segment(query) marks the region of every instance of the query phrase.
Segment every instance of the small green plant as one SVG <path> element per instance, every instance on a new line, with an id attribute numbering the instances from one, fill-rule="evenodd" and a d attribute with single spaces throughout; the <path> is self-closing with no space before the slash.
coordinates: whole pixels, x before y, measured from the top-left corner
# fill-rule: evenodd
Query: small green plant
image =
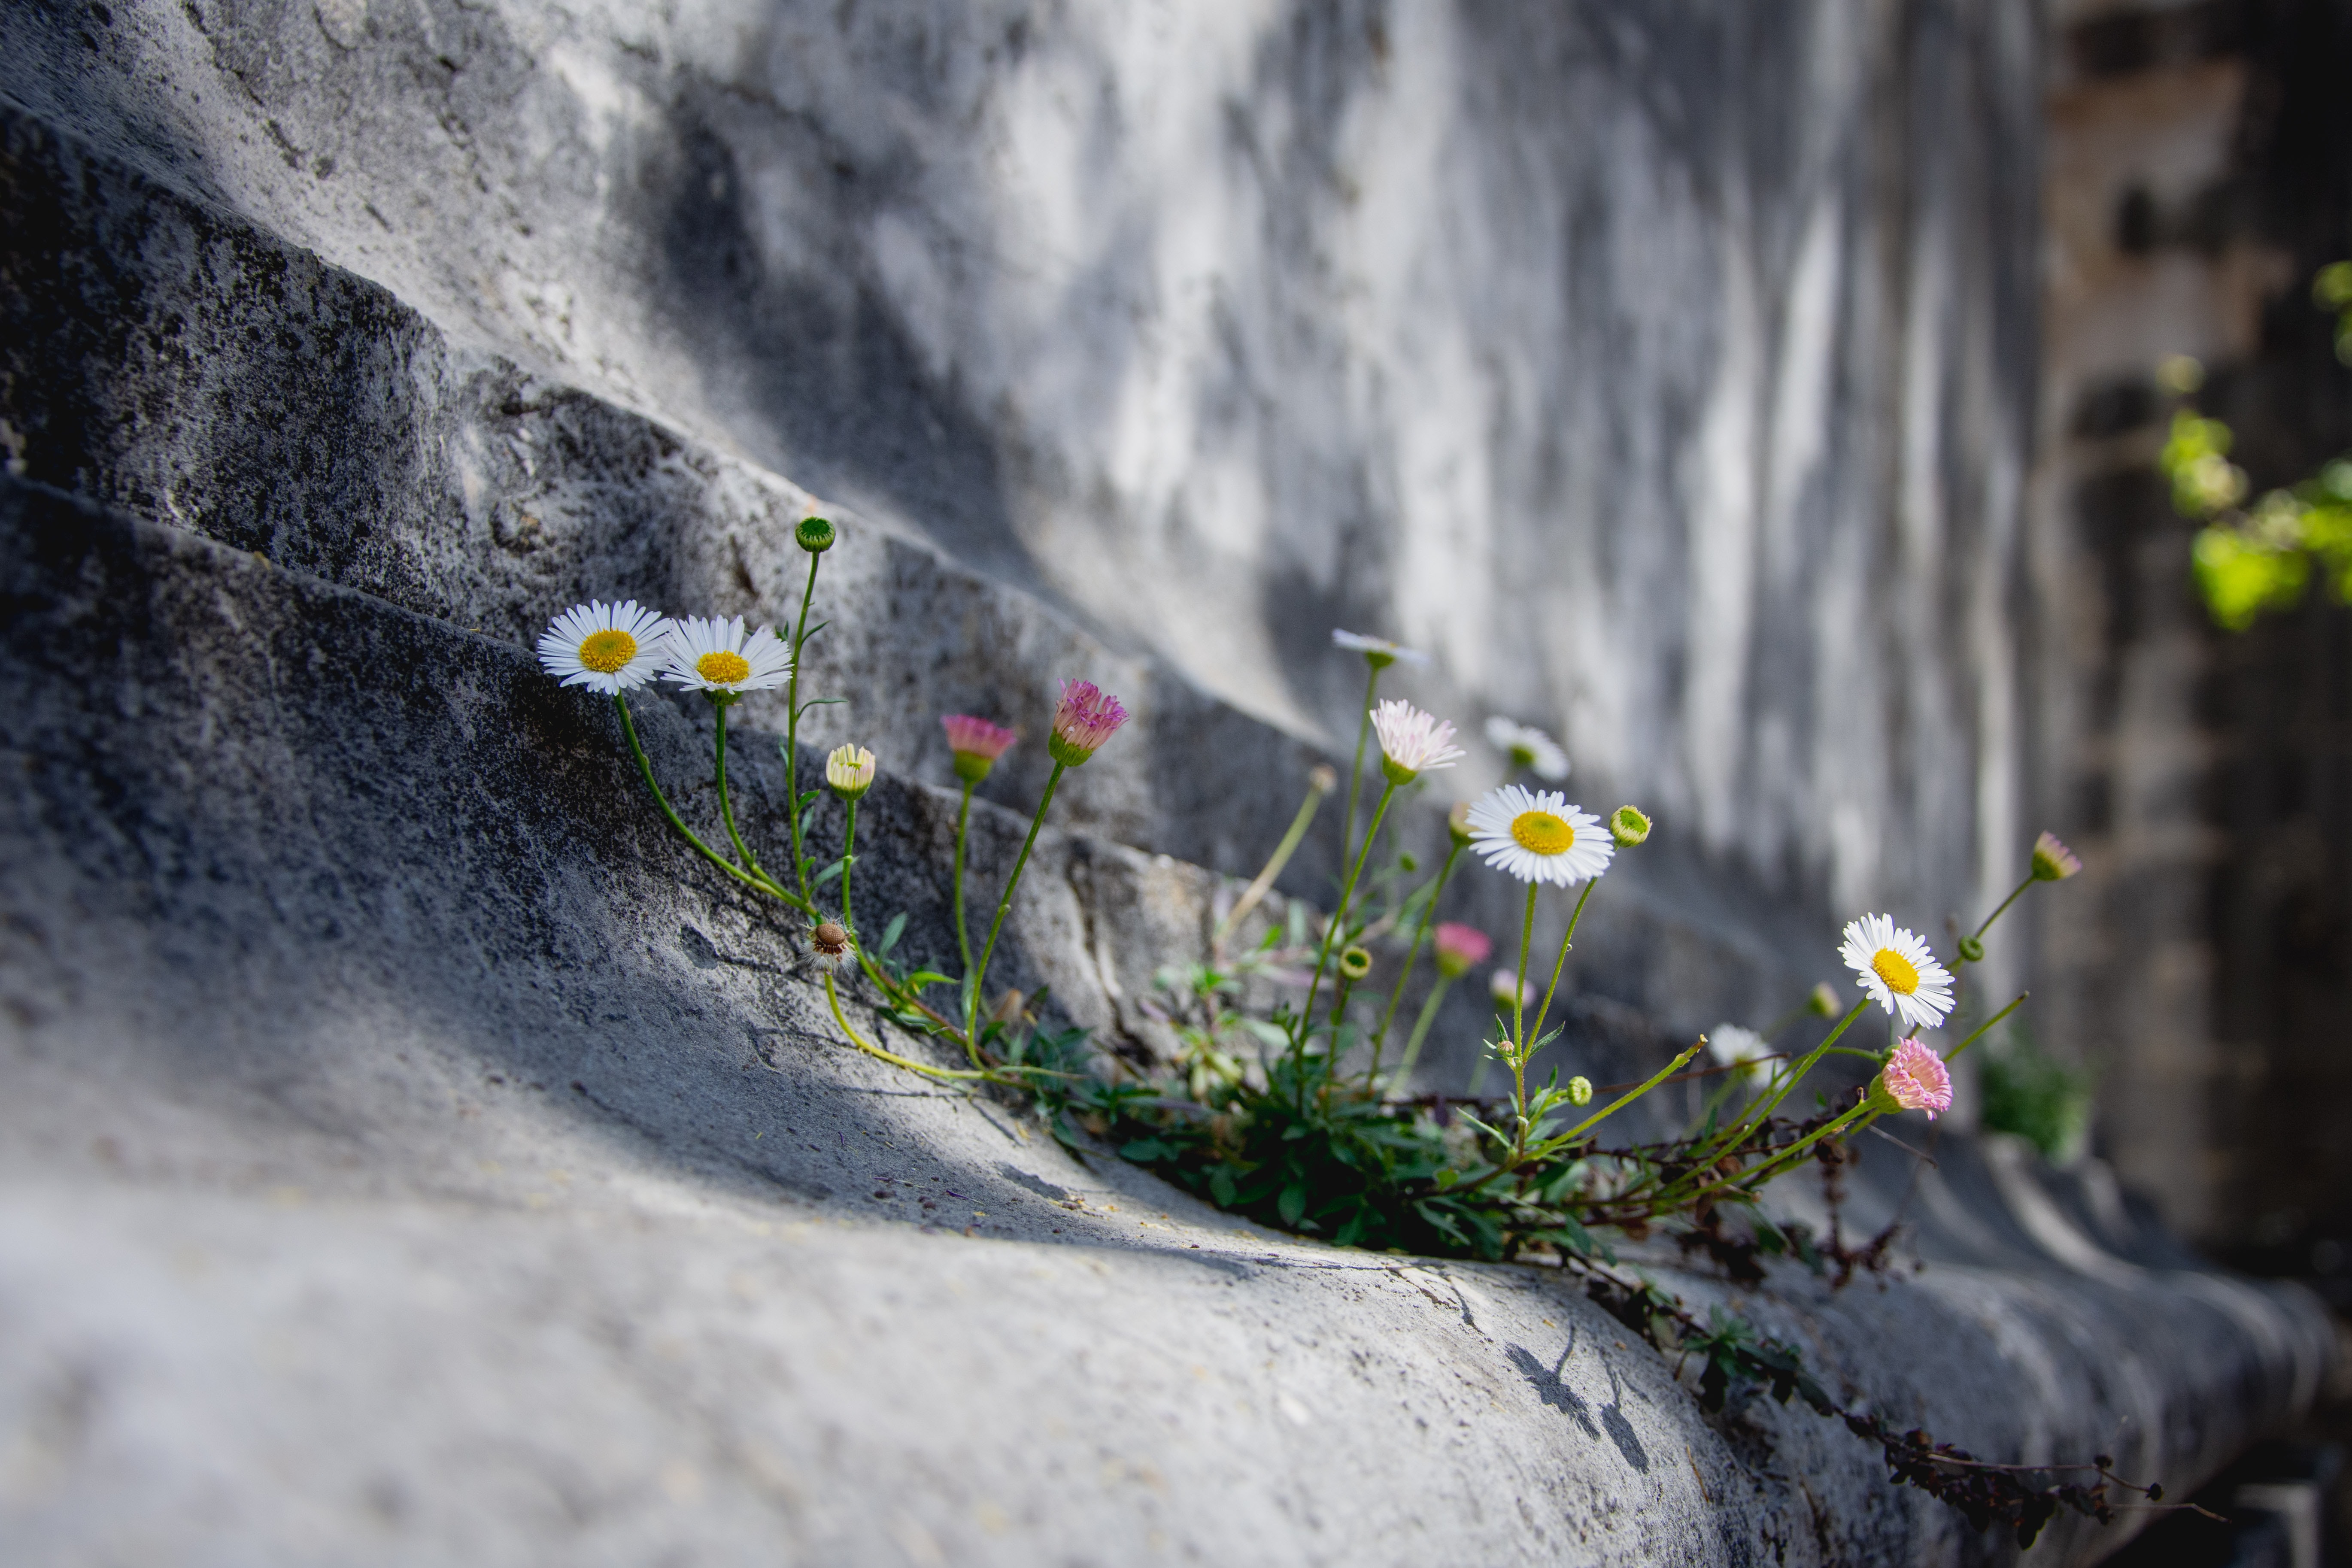
<path id="1" fill-rule="evenodd" d="M 2203 368 L 2185 356 L 2166 361 L 2158 379 L 2182 399 L 2158 461 L 2179 515 L 2203 522 L 2191 549 L 2196 580 L 2214 623 L 2230 631 L 2242 631 L 2263 615 L 2290 611 L 2304 602 L 2314 575 L 2319 576 L 2336 603 L 2352 603 L 2352 455 L 2338 458 L 2295 485 L 2267 491 L 2248 506 L 2249 476 L 2229 458 L 2235 437 L 2227 423 L 2201 416 L 2185 400 L 2202 384 Z M 2313 290 L 2315 303 L 2337 315 L 2336 346 L 2338 358 L 2352 364 L 2352 261 L 2333 263 L 2317 273 Z"/>
<path id="2" fill-rule="evenodd" d="M 1861 991 L 1850 1006 L 1821 986 L 1790 1015 L 1832 1018 L 1822 1038 L 1793 1057 L 1727 1026 L 1713 1066 L 1693 1068 L 1704 1036 L 1636 1082 L 1600 1088 L 1538 1060 L 1562 1035 L 1552 1011 L 1584 911 L 1619 855 L 1640 849 L 1654 824 L 1630 805 L 1600 818 L 1554 792 L 1507 782 L 1450 814 L 1444 852 L 1428 876 L 1391 813 L 1462 755 L 1452 724 L 1378 691 L 1385 668 L 1424 657 L 1381 639 L 1335 632 L 1335 644 L 1362 655 L 1369 675 L 1340 832 L 1336 907 L 1324 917 L 1294 901 L 1253 942 L 1234 945 L 1339 782 L 1318 768 L 1287 833 L 1199 953 L 1169 955 L 1147 1008 L 1178 1042 L 1172 1062 L 1142 1068 L 1048 1020 L 1043 998 L 1009 991 L 989 1003 L 985 977 L 1060 780 L 1109 742 L 1129 718 L 1121 703 L 1086 680 L 1064 681 L 1046 743 L 1054 766 L 977 951 L 964 909 L 971 794 L 1016 739 L 1013 730 L 967 714 L 943 718 L 961 793 L 951 873 L 959 974 L 914 966 L 899 956 L 904 911 L 868 942 L 854 912 L 857 811 L 879 768 L 871 751 L 844 744 L 826 758 L 825 780 L 844 811 L 841 856 L 820 867 L 809 847 L 823 790 L 798 788 L 797 728 L 821 699 L 801 689 L 818 567 L 837 530 L 813 517 L 795 529 L 808 573 L 798 615 L 784 637 L 734 619 L 666 619 L 634 604 L 579 605 L 554 620 L 538 648 L 549 673 L 612 697 L 627 745 L 663 817 L 694 854 L 796 918 L 837 1027 L 855 1048 L 932 1080 L 1028 1096 L 1064 1140 L 1149 1167 L 1220 1207 L 1341 1246 L 1553 1265 L 1648 1342 L 1694 1370 L 1701 1405 L 1717 1411 L 1761 1396 L 1802 1401 L 1881 1447 L 1892 1477 L 1943 1497 L 1981 1526 L 1998 1521 L 2027 1544 L 2061 1505 L 2107 1520 L 2110 1465 L 1999 1467 L 1838 1405 L 1804 1370 L 1796 1352 L 1717 1308 L 1704 1321 L 1617 1251 L 1617 1240 L 1661 1234 L 1747 1283 L 1779 1257 L 1845 1279 L 1884 1264 L 1891 1232 L 1859 1251 L 1769 1217 L 1760 1198 L 1775 1180 L 1814 1165 L 1834 1190 L 1844 1142 L 1886 1116 L 1950 1108 L 1949 1063 L 2016 1010 L 2021 995 L 1949 1048 L 1930 1046 L 1993 924 L 2036 883 L 2070 879 L 2080 864 L 2047 833 L 2031 849 L 2021 883 L 1945 960 L 1885 912 L 1850 921 L 1839 952 Z M 1492 955 L 1486 934 L 1435 916 L 1465 857 L 1524 886 L 1517 955 L 1484 1048 L 1509 1083 L 1495 1097 L 1417 1095 L 1409 1081 L 1446 988 Z M 636 736 L 626 695 L 656 677 L 705 695 L 714 710 L 716 801 L 730 855 L 693 830 L 668 798 Z M 740 828 L 727 783 L 728 710 L 747 692 L 780 687 L 786 699 L 784 859 L 770 871 Z M 1695 1123 L 1650 1142 L 1604 1143 L 1613 1119 L 1665 1085 L 1722 1076 Z M 955 1067 L 887 1049 L 850 1025 L 837 975 L 898 1026 L 952 1052 Z M 1512 767 L 1546 783 L 1567 774 L 1566 753 L 1542 732 L 1504 721 L 1488 731 Z M 1392 1063 L 1389 1051 L 1424 948 L 1437 977 Z M 1565 904 L 1564 931 L 1547 973 L 1533 937 L 1545 892 Z M 1812 1077 L 1832 1057 L 1861 1064 L 1867 1083 L 1834 1102 Z M 1862 1043 L 1873 1008 L 1885 1016 L 1884 1045 Z M 1357 831 L 1369 755 L 1379 784 Z M 2068 1470 L 2096 1471 L 2090 1487 L 2045 1479 Z M 1809 1113 L 1782 1114 L 1809 1088 Z"/>
<path id="3" fill-rule="evenodd" d="M 1983 1125 L 1990 1130 L 2023 1137 L 2053 1162 L 2066 1163 L 2078 1153 L 2090 1120 L 2091 1075 L 2071 1068 L 2043 1050 L 2021 1028 L 2011 1030 L 2007 1038 L 1989 1044 L 1979 1068 Z"/>

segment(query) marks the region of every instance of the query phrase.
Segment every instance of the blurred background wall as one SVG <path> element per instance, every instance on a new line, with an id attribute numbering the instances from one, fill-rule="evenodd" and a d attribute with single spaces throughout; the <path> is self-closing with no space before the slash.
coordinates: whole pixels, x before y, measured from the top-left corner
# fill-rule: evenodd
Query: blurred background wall
<path id="1" fill-rule="evenodd" d="M 2346 1238 L 2352 1236 L 2352 614 L 2315 591 L 2302 609 L 2232 634 L 2214 627 L 2187 564 L 2194 524 L 2176 514 L 2154 461 L 2178 399 L 2158 374 L 2169 355 L 2193 356 L 2204 369 L 2195 405 L 2231 425 L 2255 491 L 2300 480 L 2352 443 L 2352 379 L 2333 352 L 2334 319 L 2311 300 L 2313 274 L 2352 252 L 2346 215 L 2352 196 L 2352 9 L 2334 0 L 2223 0 L 2158 5 L 2072 0 L 2052 7 L 2045 208 L 2044 384 L 2031 511 L 2044 636 L 2035 793 L 2085 859 L 2084 918 L 2051 924 L 2041 1025 L 2053 1046 L 2096 1072 L 2097 1147 L 2184 1228 L 2238 1262 L 2321 1279 L 2342 1307 Z"/>
<path id="2" fill-rule="evenodd" d="M 9 12 L 0 89 L 44 118 L 388 287 L 460 337 L 669 422 L 1058 604 L 1120 648 L 1160 657 L 1210 692 L 1301 735 L 1345 742 L 1360 670 L 1327 651 L 1334 626 L 1400 637 L 1437 655 L 1435 670 L 1395 684 L 1469 726 L 1496 710 L 1563 734 L 1580 798 L 1648 805 L 1685 915 L 1775 956 L 1789 997 L 1825 973 L 1832 921 L 1870 906 L 1934 932 L 2006 891 L 2036 827 L 2077 840 L 2088 874 L 2004 930 L 1988 980 L 2035 986 L 2034 1038 L 2095 1078 L 2095 1146 L 2201 1238 L 2299 1270 L 2345 1235 L 2347 890 L 2345 613 L 2321 605 L 2232 637 L 2209 626 L 2189 585 L 2187 537 L 2149 468 L 2169 406 L 2153 371 L 2179 353 L 2205 362 L 2204 406 L 2237 425 L 2258 484 L 2292 479 L 2338 448 L 2352 410 L 2308 274 L 2345 250 L 2344 6 L 2326 0 L 2101 5 L 2087 0 L 1780 0 L 1507 5 L 583 4 L 562 9 L 506 0 L 126 0 Z M 1700 1028 L 1717 1010 L 1628 960 L 1580 979 Z M 1467 794 L 1500 768 L 1484 750 L 1452 781 Z M 1254 759 L 1202 754 L 1202 771 L 1238 777 Z"/>

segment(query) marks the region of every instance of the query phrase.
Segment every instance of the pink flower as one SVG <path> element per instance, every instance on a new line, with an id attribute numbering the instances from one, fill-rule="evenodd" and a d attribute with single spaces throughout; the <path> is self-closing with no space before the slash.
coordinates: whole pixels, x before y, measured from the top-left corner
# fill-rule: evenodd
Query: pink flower
<path id="1" fill-rule="evenodd" d="M 1882 1071 L 1881 1079 L 1885 1094 L 1903 1109 L 1925 1110 L 1932 1121 L 1937 1113 L 1949 1109 L 1954 1100 L 1948 1070 L 1937 1055 L 1913 1036 L 1901 1042 Z"/>
<path id="2" fill-rule="evenodd" d="M 947 715 L 941 719 L 953 756 L 953 768 L 959 777 L 973 784 L 986 777 L 995 762 L 1018 740 L 1014 731 L 980 718 L 965 715 Z"/>
<path id="3" fill-rule="evenodd" d="M 2082 868 L 2080 860 L 2065 845 L 2052 834 L 2046 831 L 2040 834 L 2032 851 L 2032 872 L 2036 880 L 2063 880 L 2078 874 Z"/>
<path id="4" fill-rule="evenodd" d="M 1485 933 L 1465 924 L 1447 922 L 1437 924 L 1433 934 L 1436 964 L 1442 975 L 1450 980 L 1457 978 L 1487 959 L 1492 950 L 1492 942 Z"/>
<path id="5" fill-rule="evenodd" d="M 1398 699 L 1380 703 L 1372 711 L 1371 721 L 1383 752 L 1383 773 L 1393 784 L 1403 784 L 1423 772 L 1450 766 L 1467 753 L 1453 744 L 1454 726 Z"/>
<path id="6" fill-rule="evenodd" d="M 1117 698 L 1107 695 L 1091 682 L 1081 679 L 1065 679 L 1047 749 L 1055 761 L 1073 767 L 1085 763 L 1130 716 Z"/>

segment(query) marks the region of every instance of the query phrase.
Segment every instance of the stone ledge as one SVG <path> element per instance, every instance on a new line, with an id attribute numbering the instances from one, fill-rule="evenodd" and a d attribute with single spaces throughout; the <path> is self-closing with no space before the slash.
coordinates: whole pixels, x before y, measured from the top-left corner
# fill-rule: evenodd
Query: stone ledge
<path id="1" fill-rule="evenodd" d="M 1127 1166 L 1074 1159 L 1003 1106 L 937 1094 L 839 1047 L 782 932 L 688 862 L 654 827 L 597 704 L 544 681 L 524 651 L 195 537 L 15 483 L 0 484 L 0 760 L 18 779 L 0 815 L 0 1412 L 20 1438 L 0 1463 L 7 1532 L 35 1563 L 132 1554 L 161 1540 L 256 1561 L 635 1561 L 667 1547 L 825 1561 L 1138 1560 L 1161 1551 L 1254 1561 L 1968 1562 L 2007 1558 L 1932 1500 L 1886 1486 L 1870 1452 L 1827 1422 L 1766 1404 L 1711 1425 L 1663 1362 L 1546 1273 L 1334 1252 L 1239 1225 Z M 1991 1457 L 2032 1459 L 2102 1450 L 2183 1490 L 2310 1398 L 2329 1352 L 2326 1317 L 2308 1297 L 2186 1268 L 2069 1185 L 1948 1139 L 1921 1181 L 1922 1276 L 1882 1291 L 1786 1277 L 1741 1309 L 1802 1345 L 1832 1389 Z M 1196 869 L 1078 836 L 1056 836 L 1015 963 L 1107 1024 L 1119 972 L 1099 963 L 1197 930 L 1213 880 Z M 938 792 L 879 786 L 870 887 L 939 942 Z M 654 703 L 646 727 L 666 775 L 690 776 L 698 742 L 684 716 Z M 1908 1163 L 1868 1144 L 1855 1222 L 1898 1202 Z M 2065 1523 L 2039 1552 L 2086 1562 L 2123 1538 Z M 1677 1276 L 1696 1303 L 1724 1288 Z"/>

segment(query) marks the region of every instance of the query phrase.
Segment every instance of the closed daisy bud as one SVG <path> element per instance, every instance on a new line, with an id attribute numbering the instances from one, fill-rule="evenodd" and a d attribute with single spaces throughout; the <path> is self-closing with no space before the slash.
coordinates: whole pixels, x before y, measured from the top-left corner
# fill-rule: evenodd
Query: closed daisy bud
<path id="1" fill-rule="evenodd" d="M 1572 1105 L 1580 1108 L 1588 1105 L 1593 1097 L 1593 1087 L 1588 1078 L 1579 1075 L 1571 1078 L 1567 1086 L 1568 1098 Z"/>
<path id="2" fill-rule="evenodd" d="M 2032 851 L 2032 871 L 2034 879 L 2043 880 L 2063 880 L 2078 874 L 2082 868 L 2080 860 L 2066 846 L 2046 830 L 2039 835 Z"/>
<path id="3" fill-rule="evenodd" d="M 1612 814 L 1609 824 L 1612 836 L 1619 846 L 1628 847 L 1638 846 L 1645 842 L 1652 829 L 1651 820 L 1638 809 L 1630 805 L 1622 805 Z"/>
<path id="4" fill-rule="evenodd" d="M 845 743 L 829 753 L 826 760 L 826 777 L 828 784 L 845 799 L 855 801 L 869 790 L 876 777 L 877 763 L 874 755 L 867 748 Z"/>
<path id="5" fill-rule="evenodd" d="M 1370 973 L 1372 964 L 1371 953 L 1361 946 L 1350 945 L 1342 952 L 1339 961 L 1339 969 L 1341 975 L 1349 982 L 1360 981 Z"/>
<path id="6" fill-rule="evenodd" d="M 836 542 L 837 531 L 831 521 L 822 517 L 812 516 L 802 520 L 795 527 L 794 535 L 796 542 L 804 552 L 813 554 L 822 553 Z"/>
<path id="7" fill-rule="evenodd" d="M 1318 795 L 1330 794 L 1336 787 L 1339 776 L 1336 770 L 1328 764 L 1317 764 L 1308 774 L 1308 787 Z"/>
<path id="8" fill-rule="evenodd" d="M 1440 974 L 1448 981 L 1458 979 L 1490 955 L 1493 944 L 1486 935 L 1474 927 L 1455 922 L 1442 922 L 1433 929 L 1433 939 L 1435 963 Z"/>
<path id="9" fill-rule="evenodd" d="M 1065 679 L 1047 748 L 1054 760 L 1070 767 L 1084 764 L 1130 717 L 1118 699 L 1106 694 L 1092 682 L 1079 679 Z"/>
<path id="10" fill-rule="evenodd" d="M 1842 998 L 1834 987 L 1825 981 L 1817 984 L 1809 995 L 1806 1006 L 1809 1012 L 1821 1017 L 1835 1017 L 1844 1010 Z"/>
<path id="11" fill-rule="evenodd" d="M 1449 809 L 1447 820 L 1449 832 L 1452 841 L 1456 847 L 1467 847 L 1472 841 L 1473 834 L 1469 820 L 1471 802 L 1458 802 Z"/>
<path id="12" fill-rule="evenodd" d="M 967 715 L 949 715 L 940 719 L 952 752 L 952 767 L 959 779 L 976 784 L 987 776 L 995 763 L 1018 740 L 1015 732 L 985 720 Z"/>
<path id="13" fill-rule="evenodd" d="M 1949 1070 L 1937 1054 L 1914 1037 L 1906 1038 L 1895 1049 L 1879 1076 L 1877 1098 L 1900 1109 L 1925 1110 L 1931 1121 L 1954 1102 Z"/>

